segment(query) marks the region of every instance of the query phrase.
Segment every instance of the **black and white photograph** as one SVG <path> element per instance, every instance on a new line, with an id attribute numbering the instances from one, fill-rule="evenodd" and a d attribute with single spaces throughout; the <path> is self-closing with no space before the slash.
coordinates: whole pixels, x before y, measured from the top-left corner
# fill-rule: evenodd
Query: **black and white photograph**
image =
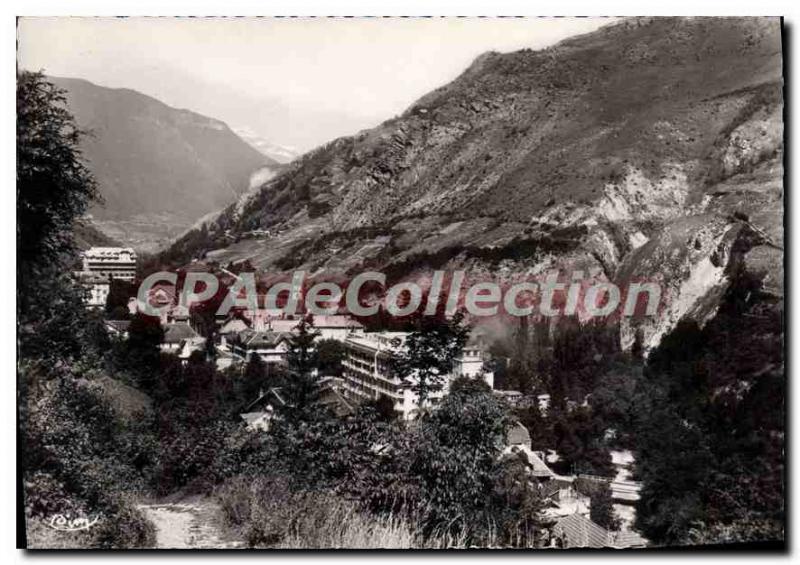
<path id="1" fill-rule="evenodd" d="M 483 17 L 17 16 L 16 41 L 16 468 L 18 549 L 31 550 L 226 550 L 226 560 L 256 550 L 480 550 L 526 550 L 528 557 L 595 550 L 644 556 L 661 551 L 742 550 L 779 553 L 787 549 L 787 356 L 785 303 L 788 164 L 785 160 L 790 21 L 776 16 L 666 16 L 508 17 Z"/>

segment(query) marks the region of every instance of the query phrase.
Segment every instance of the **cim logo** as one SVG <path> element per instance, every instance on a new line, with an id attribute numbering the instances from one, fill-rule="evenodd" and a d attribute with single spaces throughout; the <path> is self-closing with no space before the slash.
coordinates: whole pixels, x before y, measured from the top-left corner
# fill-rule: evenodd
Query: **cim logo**
<path id="1" fill-rule="evenodd" d="M 52 529 L 60 531 L 74 531 L 87 530 L 97 523 L 100 519 L 100 515 L 95 516 L 93 519 L 86 517 L 72 517 L 61 514 L 53 515 L 48 523 Z"/>

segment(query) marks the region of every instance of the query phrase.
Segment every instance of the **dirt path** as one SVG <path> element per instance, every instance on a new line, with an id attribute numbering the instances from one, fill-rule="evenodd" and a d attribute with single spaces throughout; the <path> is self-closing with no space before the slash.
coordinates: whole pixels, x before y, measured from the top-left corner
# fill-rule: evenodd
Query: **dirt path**
<path id="1" fill-rule="evenodd" d="M 156 527 L 157 549 L 235 549 L 244 547 L 243 541 L 230 539 L 219 526 L 219 506 L 208 497 L 177 502 L 144 504 L 138 506 Z"/>

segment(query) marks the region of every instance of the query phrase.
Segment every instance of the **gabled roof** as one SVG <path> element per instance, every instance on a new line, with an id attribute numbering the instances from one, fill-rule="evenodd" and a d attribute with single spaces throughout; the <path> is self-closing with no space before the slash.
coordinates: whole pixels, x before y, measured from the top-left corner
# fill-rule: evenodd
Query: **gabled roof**
<path id="1" fill-rule="evenodd" d="M 521 444 L 511 445 L 504 452 L 513 454 L 520 453 L 524 454 L 527 459 L 529 471 L 535 476 L 539 478 L 549 478 L 554 479 L 559 477 L 556 473 L 552 471 L 542 458 L 527 445 Z"/>
<path id="2" fill-rule="evenodd" d="M 238 340 L 243 346 L 249 349 L 275 349 L 283 342 L 291 339 L 291 334 L 283 332 L 262 331 L 258 331 L 250 329 L 246 329 L 238 333 Z"/>
<path id="3" fill-rule="evenodd" d="M 636 547 L 647 547 L 647 540 L 638 533 L 632 530 L 615 532 L 612 539 L 614 547 L 622 549 Z"/>
<path id="4" fill-rule="evenodd" d="M 178 344 L 185 340 L 200 337 L 187 323 L 169 323 L 164 326 L 165 333 L 164 334 L 164 343 L 171 344 Z"/>
<path id="5" fill-rule="evenodd" d="M 553 535 L 563 538 L 565 548 L 607 548 L 614 547 L 611 532 L 602 527 L 583 516 L 576 513 L 564 517 L 559 519 L 553 529 Z"/>
<path id="6" fill-rule="evenodd" d="M 335 377 L 325 377 L 319 381 L 320 390 L 319 399 L 320 404 L 327 407 L 332 410 L 335 415 L 340 417 L 350 415 L 355 412 L 354 408 L 351 404 L 340 392 L 340 386 L 342 386 L 342 379 Z"/>
<path id="7" fill-rule="evenodd" d="M 279 388 L 273 387 L 264 392 L 242 409 L 242 413 L 246 413 L 256 411 L 253 409 L 259 406 L 265 408 L 268 406 L 273 405 L 286 406 L 287 404 Z"/>
<path id="8" fill-rule="evenodd" d="M 218 333 L 224 335 L 241 332 L 249 328 L 249 327 L 246 321 L 238 317 L 234 317 L 225 321 L 222 325 Z"/>

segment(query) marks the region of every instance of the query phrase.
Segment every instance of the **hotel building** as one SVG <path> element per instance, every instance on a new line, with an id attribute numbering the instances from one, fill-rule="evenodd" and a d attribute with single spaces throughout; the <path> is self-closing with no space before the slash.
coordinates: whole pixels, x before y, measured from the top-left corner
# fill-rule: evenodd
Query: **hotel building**
<path id="1" fill-rule="evenodd" d="M 377 400 L 382 394 L 393 401 L 395 410 L 407 421 L 415 417 L 419 402 L 418 396 L 412 389 L 412 384 L 392 375 L 390 369 L 390 360 L 402 347 L 407 334 L 403 332 L 384 332 L 380 333 L 352 333 L 344 340 L 345 352 L 343 378 L 343 388 L 346 398 L 356 401 Z M 493 384 L 493 374 L 484 371 L 484 350 L 480 342 L 470 342 L 464 349 L 450 374 L 445 377 L 442 390 L 429 394 L 428 401 L 432 407 L 437 405 L 446 393 L 452 380 L 461 376 L 484 379 L 491 388 Z"/>

